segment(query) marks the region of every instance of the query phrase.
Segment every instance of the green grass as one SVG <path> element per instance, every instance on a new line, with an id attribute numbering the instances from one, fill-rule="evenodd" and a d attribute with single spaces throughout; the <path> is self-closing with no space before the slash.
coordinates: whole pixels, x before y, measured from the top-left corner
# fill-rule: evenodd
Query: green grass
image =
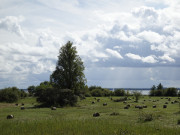
<path id="1" fill-rule="evenodd" d="M 57 110 L 52 110 L 49 108 L 34 108 L 35 105 L 37 105 L 35 98 L 28 98 L 20 100 L 18 103 L 24 103 L 27 109 L 23 110 L 20 109 L 20 106 L 15 106 L 15 104 L 0 103 L 0 134 L 3 135 L 119 135 L 123 134 L 128 135 L 179 135 L 180 131 L 180 125 L 177 124 L 178 119 L 180 119 L 179 107 L 179 103 L 173 104 L 166 99 L 161 99 L 158 97 L 154 97 L 150 98 L 147 96 L 145 96 L 140 99 L 138 103 L 134 103 L 132 99 L 127 101 L 131 106 L 128 110 L 124 109 L 125 104 L 121 102 L 115 102 L 111 101 L 108 97 L 101 97 L 99 102 L 95 102 L 95 104 L 91 104 L 91 102 L 96 100 L 92 97 L 84 99 L 86 100 L 79 101 L 77 106 L 73 107 L 57 108 Z M 153 121 L 144 121 L 139 119 L 144 115 L 143 114 L 153 114 Z M 136 105 L 147 105 L 148 107 L 141 110 L 134 107 Z M 16 117 L 13 119 L 6 119 L 7 114 L 12 114 Z M 99 117 L 95 117 L 91 116 L 96 112 L 99 112 L 101 116 Z M 167 100 L 169 103 L 166 109 L 163 109 L 163 105 Z M 119 115 L 113 116 L 109 115 L 114 112 L 119 113 Z M 156 102 L 149 101 L 149 99 L 154 100 L 160 100 Z M 152 105 L 157 105 L 157 108 L 152 108 Z M 108 105 L 106 106 L 101 105 L 106 102 Z M 172 100 L 178 99 L 173 96 Z M 120 97 L 112 97 L 115 99 Z M 146 99 L 146 101 L 142 100 Z"/>

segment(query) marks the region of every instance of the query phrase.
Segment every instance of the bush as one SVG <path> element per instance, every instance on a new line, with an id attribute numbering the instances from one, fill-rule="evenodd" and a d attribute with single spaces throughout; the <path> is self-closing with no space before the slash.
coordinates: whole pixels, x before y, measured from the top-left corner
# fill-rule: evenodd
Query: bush
<path id="1" fill-rule="evenodd" d="M 139 120 L 145 122 L 154 120 L 153 119 L 153 114 L 151 113 L 140 113 L 139 116 Z"/>
<path id="2" fill-rule="evenodd" d="M 105 96 L 111 96 L 112 95 L 112 91 L 111 91 L 107 89 L 102 89 L 102 92 L 103 96 L 107 97 Z"/>
<path id="3" fill-rule="evenodd" d="M 176 88 L 170 87 L 172 88 L 167 88 L 165 91 L 165 96 L 177 96 L 178 94 L 178 90 Z"/>
<path id="4" fill-rule="evenodd" d="M 127 97 L 123 97 L 123 98 L 112 100 L 115 102 L 122 102 L 127 100 Z"/>
<path id="5" fill-rule="evenodd" d="M 134 90 L 133 95 L 135 98 L 135 99 L 137 103 L 142 94 L 140 93 L 142 92 L 135 91 Z"/>
<path id="6" fill-rule="evenodd" d="M 37 99 L 37 101 L 43 103 L 43 105 L 48 106 L 62 106 L 60 107 L 68 105 L 73 106 L 77 103 L 78 97 L 76 96 L 75 95 L 73 91 L 68 89 L 60 89 L 52 88 L 48 88 L 43 90 L 42 90 L 40 94 Z"/>
<path id="7" fill-rule="evenodd" d="M 114 92 L 115 96 L 125 96 L 125 90 L 121 89 L 116 89 Z"/>
<path id="8" fill-rule="evenodd" d="M 91 97 L 91 95 L 88 91 L 86 94 L 85 92 L 85 97 Z"/>
<path id="9" fill-rule="evenodd" d="M 102 97 L 103 95 L 103 93 L 101 89 L 95 89 L 91 91 L 91 95 L 95 97 Z"/>
<path id="10" fill-rule="evenodd" d="M 11 87 L 13 88 L 7 88 L 0 90 L 0 102 L 6 102 L 10 103 L 17 102 L 19 98 L 21 93 L 16 87 Z"/>

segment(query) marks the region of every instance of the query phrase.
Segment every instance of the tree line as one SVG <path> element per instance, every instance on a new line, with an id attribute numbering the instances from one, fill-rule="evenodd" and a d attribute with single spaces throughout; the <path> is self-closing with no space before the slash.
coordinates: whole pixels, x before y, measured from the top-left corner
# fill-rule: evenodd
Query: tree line
<path id="1" fill-rule="evenodd" d="M 180 91 L 177 90 L 179 89 L 172 87 L 166 88 L 165 89 L 161 83 L 160 84 L 156 86 L 154 85 L 152 86 L 149 94 L 151 96 L 170 96 L 174 97 L 175 96 L 180 96 Z"/>

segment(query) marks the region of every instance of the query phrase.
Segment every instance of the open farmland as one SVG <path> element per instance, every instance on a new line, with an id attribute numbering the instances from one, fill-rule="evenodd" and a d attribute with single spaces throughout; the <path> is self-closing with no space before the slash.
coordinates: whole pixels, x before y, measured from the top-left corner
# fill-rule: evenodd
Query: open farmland
<path id="1" fill-rule="evenodd" d="M 135 103 L 133 97 L 125 103 L 121 102 L 115 102 L 108 97 L 102 97 L 98 98 L 90 97 L 79 101 L 76 107 L 71 107 L 57 108 L 57 110 L 52 110 L 49 108 L 42 108 L 34 107 L 39 104 L 37 103 L 35 98 L 26 98 L 19 101 L 19 107 L 14 104 L 0 103 L 0 131 L 1 135 L 23 135 L 21 134 L 30 135 L 94 135 L 119 135 L 123 134 L 128 135 L 166 135 L 178 135 L 180 132 L 180 127 L 177 123 L 180 118 L 180 110 L 179 103 L 170 103 L 175 100 L 179 102 L 179 99 L 176 97 L 171 97 L 170 101 L 167 99 L 159 97 L 152 97 L 144 96 L 140 98 L 139 103 Z M 140 109 L 134 107 L 138 105 L 140 106 L 147 105 L 147 108 Z M 6 119 L 8 114 L 13 114 L 15 118 L 11 119 Z M 101 115 L 98 117 L 93 117 L 93 113 L 97 112 Z M 24 103 L 25 110 L 20 110 L 21 103 Z M 129 104 L 130 106 L 128 110 L 123 108 Z M 167 101 L 167 108 L 163 108 L 163 107 Z M 111 97 L 114 99 L 118 99 L 121 97 Z M 103 103 L 107 103 L 107 106 L 103 106 Z M 156 108 L 153 108 L 153 105 L 156 105 Z M 96 99 L 100 99 L 99 103 Z M 91 101 L 95 101 L 94 105 Z"/>

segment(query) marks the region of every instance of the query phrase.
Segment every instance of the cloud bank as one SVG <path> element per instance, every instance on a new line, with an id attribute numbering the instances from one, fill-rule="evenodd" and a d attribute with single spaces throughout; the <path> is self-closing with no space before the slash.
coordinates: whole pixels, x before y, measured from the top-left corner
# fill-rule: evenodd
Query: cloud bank
<path id="1" fill-rule="evenodd" d="M 174 85 L 180 87 L 179 82 L 180 78 L 177 78 L 177 70 L 180 65 L 180 15 L 177 13 L 180 12 L 180 3 L 177 1 L 170 1 L 164 0 L 158 1 L 143 1 L 139 0 L 135 2 L 119 0 L 118 1 L 104 1 L 103 3 L 99 1 L 85 1 L 77 0 L 72 2 L 68 1 L 52 1 L 50 4 L 48 1 L 26 2 L 21 3 L 18 1 L 13 4 L 11 0 L 3 1 L 0 11 L 0 33 L 1 37 L 0 42 L 0 73 L 1 87 L 5 87 L 15 85 L 24 88 L 30 85 L 36 85 L 44 80 L 49 80 L 49 76 L 55 67 L 59 48 L 69 40 L 73 42 L 77 49 L 80 56 L 85 64 L 87 79 L 89 80 L 88 84 L 93 84 L 97 81 L 99 85 L 103 85 L 108 84 L 112 87 L 128 87 L 129 82 L 126 80 L 132 80 L 132 87 L 141 87 L 136 79 L 140 75 L 135 73 L 138 69 L 142 77 L 141 81 L 146 80 L 144 84 L 148 87 L 157 82 L 165 82 L 169 86 Z M 168 68 L 174 76 L 168 82 L 166 78 L 163 74 Z M 124 72 L 130 72 L 125 80 L 122 80 L 120 76 L 127 76 L 116 70 L 121 70 Z M 119 78 L 114 79 L 114 83 L 110 81 L 115 72 Z M 153 74 L 160 72 L 157 78 L 146 74 Z M 105 80 L 104 75 L 108 74 L 109 79 Z M 98 75 L 99 69 L 104 72 Z M 5 7 L 9 7 L 15 12 L 13 12 Z M 95 75 L 94 79 L 91 74 Z"/>

